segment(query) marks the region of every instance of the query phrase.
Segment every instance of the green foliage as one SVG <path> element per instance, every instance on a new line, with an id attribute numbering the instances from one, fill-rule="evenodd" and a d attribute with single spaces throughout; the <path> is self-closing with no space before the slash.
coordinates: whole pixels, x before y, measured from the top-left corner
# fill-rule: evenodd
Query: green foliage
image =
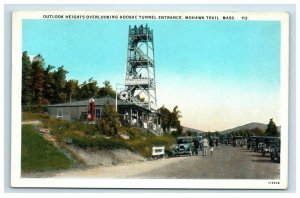
<path id="1" fill-rule="evenodd" d="M 140 138 L 132 139 L 125 142 L 129 145 L 132 150 L 146 157 L 151 157 L 152 153 L 152 147 L 155 146 L 165 146 L 165 152 L 167 153 L 171 153 L 172 149 L 172 145 L 176 143 L 176 139 L 173 136 L 166 134 L 163 136 L 156 136 L 152 134 L 142 134 L 144 135 Z"/>
<path id="2" fill-rule="evenodd" d="M 52 104 L 63 103 L 76 100 L 84 100 L 92 97 L 101 96 L 110 96 L 115 97 L 115 92 L 112 87 L 109 81 L 104 81 L 104 87 L 99 88 L 97 81 L 92 78 L 86 81 L 79 85 L 78 80 L 71 79 L 67 81 L 66 78 L 66 74 L 69 72 L 64 69 L 64 66 L 60 66 L 54 71 L 55 67 L 49 64 L 45 69 L 45 65 L 44 58 L 40 54 L 34 57 L 31 63 L 29 56 L 25 50 L 22 56 L 22 104 L 26 110 L 30 110 L 33 105 L 39 105 Z"/>
<path id="3" fill-rule="evenodd" d="M 22 105 L 22 112 L 27 112 L 38 113 L 42 113 L 44 114 L 47 110 L 45 106 L 41 105 L 28 104 L 26 105 Z"/>
<path id="4" fill-rule="evenodd" d="M 49 119 L 43 120 L 43 127 L 52 129 L 51 130 L 51 134 L 55 136 L 55 138 L 59 141 L 64 141 L 67 139 L 72 139 L 73 136 L 84 135 L 91 136 L 95 135 L 97 130 L 95 125 L 87 124 L 85 124 L 79 121 L 72 121 L 72 122 L 64 120 L 51 118 Z"/>
<path id="5" fill-rule="evenodd" d="M 231 137 L 238 136 L 247 137 L 255 135 L 253 136 L 262 136 L 266 135 L 262 129 L 255 127 L 257 128 L 251 129 L 249 131 L 249 129 L 234 131 L 231 132 L 227 135 Z"/>
<path id="6" fill-rule="evenodd" d="M 110 105 L 108 102 L 104 104 L 103 109 L 102 115 L 101 119 L 97 122 L 97 125 L 102 133 L 105 135 L 109 136 L 113 136 L 117 135 L 118 131 L 119 127 L 120 129 L 120 124 L 119 117 L 118 113 L 117 113 L 114 105 Z"/>
<path id="7" fill-rule="evenodd" d="M 26 112 L 22 112 L 22 121 L 38 120 L 40 121 L 47 120 L 49 119 L 49 115 L 45 113 L 38 113 Z"/>
<path id="8" fill-rule="evenodd" d="M 99 90 L 99 92 L 98 96 L 101 97 L 110 96 L 114 98 L 115 98 L 116 94 L 116 93 L 113 89 L 111 83 L 110 85 L 110 81 L 107 80 L 103 82 L 104 86 L 105 87 L 101 87 Z"/>
<path id="9" fill-rule="evenodd" d="M 269 136 L 273 136 L 278 137 L 279 135 L 279 133 L 277 127 L 272 118 L 271 118 L 267 126 L 267 128 L 265 132 L 265 135 Z"/>
<path id="10" fill-rule="evenodd" d="M 32 125 L 22 125 L 22 145 L 21 166 L 22 172 L 27 172 L 46 171 L 53 170 L 66 169 L 72 167 L 72 160 L 68 158 L 50 142 L 44 139 L 37 131 Z"/>
<path id="11" fill-rule="evenodd" d="M 58 119 L 50 118 L 44 114 L 43 115 L 39 114 L 30 113 L 26 112 L 23 117 L 27 117 L 29 119 L 34 119 L 39 118 L 42 122 L 42 126 L 50 129 L 51 135 L 55 138 L 61 149 L 67 152 L 72 154 L 67 148 L 64 142 L 68 142 L 83 149 L 87 148 L 106 149 L 128 149 L 145 157 L 151 157 L 152 151 L 153 146 L 161 145 L 165 146 L 165 153 L 171 153 L 172 149 L 171 147 L 176 141 L 172 135 L 166 134 L 163 136 L 156 136 L 151 133 L 152 132 L 142 131 L 138 128 L 133 128 L 121 126 L 118 127 L 117 133 L 109 137 L 105 134 L 99 133 L 99 126 L 92 124 L 86 124 L 79 121 L 69 121 Z M 128 140 L 121 139 L 117 134 L 122 134 L 130 136 Z M 78 159 L 73 155 L 72 159 L 75 159 L 77 164 L 80 163 Z M 35 149 L 40 150 L 45 148 L 41 147 L 39 149 L 35 148 Z M 109 109 L 112 107 L 108 104 Z M 36 168 L 31 169 L 36 171 Z M 31 166 L 29 163 L 27 166 Z M 38 169 L 39 171 L 42 169 Z"/>
<path id="12" fill-rule="evenodd" d="M 53 99 L 55 96 L 55 92 L 54 87 L 56 86 L 56 82 L 55 81 L 53 72 L 50 71 L 56 67 L 49 65 L 48 66 L 44 72 L 45 78 L 44 86 L 45 88 L 44 95 L 44 99 L 45 99 L 47 104 L 48 104 L 53 101 L 50 100 Z"/>
<path id="13" fill-rule="evenodd" d="M 72 80 L 69 80 L 66 82 L 65 89 L 66 94 L 69 98 L 70 103 L 72 100 L 72 98 L 74 98 L 78 100 L 78 96 L 79 88 L 78 80 L 76 80 L 70 79 Z"/>
<path id="14" fill-rule="evenodd" d="M 26 51 L 24 53 L 23 51 L 22 62 L 22 104 L 26 105 L 31 104 L 33 98 L 32 97 L 32 86 L 31 88 L 32 82 L 32 77 L 31 72 L 32 74 L 32 69 L 30 59 Z"/>
<path id="15" fill-rule="evenodd" d="M 97 85 L 97 81 L 92 78 L 90 78 L 87 83 L 85 80 L 80 86 L 79 93 L 78 92 L 79 98 L 83 99 L 92 98 L 90 97 L 95 97 L 98 93 L 99 89 Z"/>
<path id="16" fill-rule="evenodd" d="M 158 109 L 158 111 L 160 115 L 160 120 L 162 128 L 164 132 L 170 131 L 171 126 L 172 127 L 175 127 L 177 131 L 176 132 L 172 132 L 173 136 L 180 136 L 182 133 L 183 128 L 180 123 L 180 120 L 179 120 L 181 117 L 180 113 L 181 113 L 178 108 L 178 106 L 176 106 L 174 107 L 172 112 L 171 112 L 166 108 L 163 105 L 162 107 Z"/>
<path id="17" fill-rule="evenodd" d="M 73 136 L 72 139 L 72 143 L 77 146 L 84 149 L 89 148 L 98 148 L 99 150 L 112 149 L 123 149 L 121 148 L 129 149 L 129 148 L 125 142 L 119 139 L 109 139 L 101 137 L 97 137 L 81 136 Z"/>
<path id="18" fill-rule="evenodd" d="M 250 133 L 256 136 L 263 136 L 264 135 L 264 131 L 259 128 L 256 127 L 256 128 L 250 130 Z"/>
<path id="19" fill-rule="evenodd" d="M 186 132 L 187 136 L 192 136 L 193 134 L 193 132 L 189 130 L 187 131 Z"/>
<path id="20" fill-rule="evenodd" d="M 31 73 L 32 79 L 32 85 L 31 83 L 33 94 L 32 92 L 33 100 L 35 103 L 36 104 L 43 104 L 43 100 L 44 82 L 44 77 L 45 79 L 44 72 L 44 60 L 43 58 L 40 54 L 34 57 L 31 65 L 32 69 L 32 75 Z"/>
<path id="21" fill-rule="evenodd" d="M 171 123 L 170 122 L 170 117 L 171 113 L 168 109 L 163 106 L 164 107 L 159 108 L 158 111 L 160 114 L 160 118 L 161 126 L 164 132 L 166 132 L 170 130 Z"/>
<path id="22" fill-rule="evenodd" d="M 68 73 L 64 68 L 64 66 L 60 66 L 62 67 L 58 67 L 57 72 L 56 70 L 53 74 L 53 77 L 55 81 L 54 93 L 54 97 L 51 100 L 52 103 L 61 103 L 66 102 L 67 97 L 66 93 L 64 93 L 65 86 L 66 82 L 66 74 Z"/>

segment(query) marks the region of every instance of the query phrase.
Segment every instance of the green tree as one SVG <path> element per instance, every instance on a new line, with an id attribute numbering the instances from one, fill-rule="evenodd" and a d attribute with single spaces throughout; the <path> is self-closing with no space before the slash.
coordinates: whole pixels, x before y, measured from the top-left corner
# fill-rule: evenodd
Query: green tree
<path id="1" fill-rule="evenodd" d="M 192 136 L 193 135 L 193 131 L 187 130 L 189 131 L 186 131 L 187 136 Z"/>
<path id="2" fill-rule="evenodd" d="M 54 93 L 54 97 L 53 102 L 55 103 L 59 103 L 66 102 L 67 96 L 68 95 L 64 92 L 66 81 L 66 74 L 68 73 L 64 68 L 64 66 L 59 66 L 61 67 L 58 67 L 57 71 L 53 72 L 53 77 L 55 81 Z"/>
<path id="3" fill-rule="evenodd" d="M 68 80 L 65 85 L 65 92 L 69 99 L 69 102 L 72 102 L 72 99 L 74 99 L 74 97 L 77 101 L 78 100 L 78 96 L 79 88 L 78 80 L 70 79 L 72 80 Z"/>
<path id="4" fill-rule="evenodd" d="M 43 95 L 44 95 L 44 99 L 48 104 L 53 102 L 54 98 L 54 93 L 55 93 L 54 89 L 56 85 L 54 84 L 56 84 L 53 73 L 54 72 L 50 71 L 56 67 L 49 65 L 48 66 L 44 72 L 45 78 L 44 86 L 44 90 Z"/>
<path id="5" fill-rule="evenodd" d="M 215 131 L 214 134 L 216 137 L 220 137 L 221 135 L 219 131 Z"/>
<path id="6" fill-rule="evenodd" d="M 30 105 L 32 102 L 32 80 L 33 82 L 32 75 L 32 71 L 31 62 L 29 57 L 26 51 L 24 51 L 22 55 L 22 105 Z"/>
<path id="7" fill-rule="evenodd" d="M 32 92 L 33 102 L 38 105 L 43 104 L 43 102 L 44 80 L 45 75 L 44 74 L 44 61 L 43 57 L 39 54 L 33 58 L 32 65 L 32 85 L 31 83 L 32 88 Z"/>
<path id="8" fill-rule="evenodd" d="M 279 135 L 279 134 L 276 124 L 274 123 L 273 118 L 271 118 L 267 126 L 267 128 L 265 132 L 265 135 L 269 136 L 273 136 L 278 137 Z"/>
<path id="9" fill-rule="evenodd" d="M 107 103 L 104 104 L 101 118 L 97 123 L 97 124 L 99 128 L 102 132 L 105 135 L 109 136 L 113 136 L 117 135 L 120 125 L 119 117 L 118 113 L 117 113 L 114 105 L 110 105 L 108 101 Z"/>
<path id="10" fill-rule="evenodd" d="M 175 106 L 173 109 L 172 113 L 171 114 L 171 118 L 170 116 L 171 121 L 170 122 L 171 126 L 176 127 L 179 125 L 180 125 L 180 121 L 179 120 L 181 117 L 180 113 L 181 113 L 178 108 L 178 106 Z"/>
<path id="11" fill-rule="evenodd" d="M 83 100 L 85 99 L 89 99 L 89 98 L 97 96 L 99 91 L 99 86 L 98 88 L 97 81 L 95 80 L 92 79 L 94 78 L 90 78 L 87 83 L 85 80 L 80 86 L 78 95 L 79 95 L 79 99 Z"/>
<path id="12" fill-rule="evenodd" d="M 114 98 L 116 96 L 116 92 L 113 89 L 111 83 L 110 85 L 110 81 L 107 80 L 103 82 L 104 86 L 105 87 L 101 87 L 99 90 L 99 92 L 98 96 L 101 97 L 109 96 Z"/>
<path id="13" fill-rule="evenodd" d="M 250 130 L 251 134 L 255 135 L 256 136 L 263 136 L 264 134 L 263 130 L 259 128 L 256 127 L 256 128 Z"/>
<path id="14" fill-rule="evenodd" d="M 172 112 L 171 112 L 166 108 L 163 105 L 162 107 L 158 109 L 159 115 L 160 113 L 160 118 L 161 126 L 164 132 L 166 132 L 170 131 L 171 126 L 172 127 L 176 128 L 176 133 L 173 133 L 174 136 L 178 136 L 182 134 L 183 127 L 181 126 L 179 118 L 180 119 L 181 117 L 180 112 L 177 105 L 174 107 Z"/>
<path id="15" fill-rule="evenodd" d="M 162 107 L 158 109 L 158 111 L 160 115 L 159 119 L 160 119 L 161 126 L 164 132 L 168 132 L 170 129 L 170 117 L 171 113 L 168 109 L 163 106 Z"/>

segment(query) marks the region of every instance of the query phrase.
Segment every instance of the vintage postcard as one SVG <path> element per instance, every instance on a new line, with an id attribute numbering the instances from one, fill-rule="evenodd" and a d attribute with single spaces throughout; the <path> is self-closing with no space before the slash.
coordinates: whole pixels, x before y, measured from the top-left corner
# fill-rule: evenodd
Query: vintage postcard
<path id="1" fill-rule="evenodd" d="M 216 189 L 288 189 L 288 130 L 289 14 L 282 12 L 209 12 L 89 11 L 17 11 L 12 14 L 13 23 L 12 30 L 12 120 L 11 187 L 87 188 L 143 188 Z"/>

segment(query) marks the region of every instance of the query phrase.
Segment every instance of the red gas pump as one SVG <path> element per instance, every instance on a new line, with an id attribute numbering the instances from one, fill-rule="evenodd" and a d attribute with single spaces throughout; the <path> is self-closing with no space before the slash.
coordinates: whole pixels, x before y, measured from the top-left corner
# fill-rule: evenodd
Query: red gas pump
<path id="1" fill-rule="evenodd" d="M 89 105 L 88 116 L 88 121 L 91 122 L 95 121 L 95 111 L 94 100 L 92 97 L 89 101 Z"/>

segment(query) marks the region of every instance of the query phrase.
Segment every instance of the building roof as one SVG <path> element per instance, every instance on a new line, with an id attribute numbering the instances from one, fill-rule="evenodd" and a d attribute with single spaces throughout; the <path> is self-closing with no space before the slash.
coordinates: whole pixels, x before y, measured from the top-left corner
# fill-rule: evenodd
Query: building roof
<path id="1" fill-rule="evenodd" d="M 89 100 L 84 100 L 82 101 L 77 101 L 66 103 L 55 104 L 47 105 L 47 107 L 85 107 L 89 105 Z M 105 103 L 108 102 L 112 105 L 116 105 L 115 104 L 116 99 L 108 96 L 106 97 L 98 98 L 94 98 L 94 102 L 95 106 L 104 106 Z M 132 106 L 143 109 L 144 110 L 149 111 L 149 110 L 142 107 L 135 105 L 137 104 L 129 103 L 129 102 L 118 99 L 117 102 L 118 106 Z"/>

